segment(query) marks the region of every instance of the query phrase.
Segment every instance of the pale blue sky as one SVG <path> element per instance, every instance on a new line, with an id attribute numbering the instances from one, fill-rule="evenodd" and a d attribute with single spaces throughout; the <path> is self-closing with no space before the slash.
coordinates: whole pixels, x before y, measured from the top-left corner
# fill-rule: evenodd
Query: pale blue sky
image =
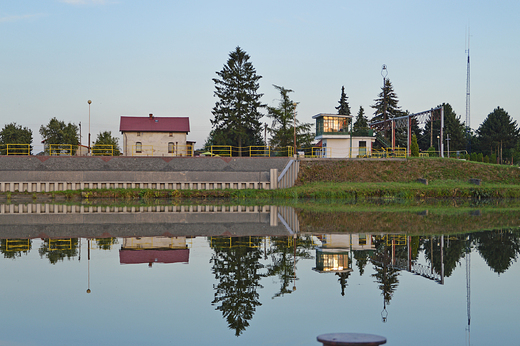
<path id="1" fill-rule="evenodd" d="M 368 115 L 382 84 L 381 66 L 385 64 L 403 109 L 418 113 L 447 101 L 465 121 L 466 56 L 466 33 L 469 25 L 471 33 L 471 125 L 474 130 L 495 107 L 501 106 L 517 121 L 520 116 L 519 88 L 520 34 L 520 2 L 516 1 L 355 1 L 346 0 L 298 1 L 153 1 L 107 0 L 4 0 L 0 6 L 0 126 L 13 122 L 32 128 L 37 152 L 41 150 L 39 128 L 53 117 L 77 124 L 82 123 L 84 145 L 88 131 L 88 99 L 92 99 L 91 114 L 91 131 L 93 140 L 100 131 L 109 130 L 118 136 L 120 115 L 189 116 L 192 130 L 188 138 L 197 142 L 196 148 L 202 146 L 211 128 L 215 71 L 221 70 L 231 51 L 240 46 L 248 53 L 259 75 L 264 104 L 275 105 L 278 97 L 272 83 L 294 90 L 292 98 L 299 103 L 298 114 L 300 120 L 312 123 L 312 115 L 322 112 L 334 112 L 344 84 L 353 114 L 363 105 Z"/>

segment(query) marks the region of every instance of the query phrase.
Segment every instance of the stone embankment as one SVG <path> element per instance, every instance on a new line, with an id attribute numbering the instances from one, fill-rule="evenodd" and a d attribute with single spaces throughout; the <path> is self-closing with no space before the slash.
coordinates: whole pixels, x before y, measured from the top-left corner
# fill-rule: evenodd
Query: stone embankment
<path id="1" fill-rule="evenodd" d="M 288 157 L 278 158 L 198 157 L 96 157 L 20 156 L 0 156 L 0 192 L 46 192 L 72 190 L 115 188 L 183 189 L 277 189 L 288 178 L 281 175 L 292 174 L 291 182 L 296 179 L 297 169 L 297 162 Z"/>

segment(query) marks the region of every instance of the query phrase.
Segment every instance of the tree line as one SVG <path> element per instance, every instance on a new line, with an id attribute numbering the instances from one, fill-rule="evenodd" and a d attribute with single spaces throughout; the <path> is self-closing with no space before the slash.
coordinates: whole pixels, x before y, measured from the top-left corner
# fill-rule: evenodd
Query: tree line
<path id="1" fill-rule="evenodd" d="M 72 154 L 75 154 L 80 144 L 80 137 L 77 125 L 69 122 L 68 124 L 53 117 L 47 125 L 41 125 L 39 132 L 44 139 L 45 148 L 49 145 L 71 145 Z M 15 123 L 11 123 L 4 126 L 0 133 L 0 155 L 6 155 L 7 151 L 6 144 L 26 144 L 30 145 L 28 154 L 24 149 L 19 148 L 15 149 L 22 153 L 33 155 L 33 148 L 32 144 L 33 138 L 32 130 Z M 93 146 L 110 145 L 113 147 L 113 155 L 120 155 L 119 139 L 112 136 L 111 131 L 102 131 L 97 136 Z"/>
<path id="2" fill-rule="evenodd" d="M 280 149 L 291 147 L 306 148 L 313 146 L 314 137 L 311 124 L 300 122 L 297 118 L 296 110 L 298 103 L 292 100 L 290 94 L 294 91 L 283 86 L 273 85 L 280 95 L 278 105 L 270 106 L 261 102 L 263 94 L 259 92 L 261 75 L 257 74 L 248 54 L 238 46 L 230 54 L 221 71 L 216 72 L 214 97 L 218 98 L 212 110 L 211 129 L 204 146 L 207 150 L 213 145 L 238 147 L 261 146 L 270 146 Z M 467 130 L 460 117 L 454 111 L 449 103 L 443 103 L 444 111 L 444 125 L 443 138 L 440 138 L 440 120 L 427 121 L 422 129 L 416 121 L 412 122 L 412 156 L 418 156 L 420 152 L 436 152 L 440 150 L 440 141 L 443 141 L 454 156 L 456 151 L 469 153 L 467 159 L 478 161 L 496 163 L 511 163 L 520 161 L 520 131 L 517 123 L 503 108 L 498 107 L 491 112 L 476 131 Z M 361 105 L 354 120 L 352 135 L 361 136 L 369 135 L 369 122 L 391 119 L 410 114 L 409 110 L 403 111 L 390 79 L 385 78 L 384 85 L 371 107 L 374 111 L 370 121 Z M 39 127 L 46 144 L 71 144 L 76 147 L 79 143 L 78 126 L 52 118 L 48 125 Z M 32 144 L 32 130 L 13 123 L 5 126 L 0 133 L 0 154 L 5 154 L 4 144 Z M 113 137 L 109 130 L 99 133 L 95 145 L 108 144 L 114 146 L 118 155 L 120 151 L 117 138 Z M 339 115 L 351 115 L 351 108 L 343 85 L 336 110 Z M 407 129 L 396 129 L 396 145 L 407 148 Z M 390 141 L 390 131 L 382 131 L 375 146 L 387 146 Z M 261 121 L 264 115 L 271 121 L 270 125 Z M 269 132 L 270 139 L 266 140 Z"/>

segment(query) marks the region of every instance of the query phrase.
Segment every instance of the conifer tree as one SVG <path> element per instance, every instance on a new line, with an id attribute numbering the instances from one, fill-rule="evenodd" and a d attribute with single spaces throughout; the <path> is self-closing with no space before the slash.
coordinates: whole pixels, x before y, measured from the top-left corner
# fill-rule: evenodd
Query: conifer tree
<path id="1" fill-rule="evenodd" d="M 411 149 L 411 156 L 414 157 L 418 157 L 419 155 L 419 146 L 417 141 L 417 137 L 414 133 L 412 136 Z"/>
<path id="2" fill-rule="evenodd" d="M 494 152 L 499 154 L 497 156 L 503 159 L 509 158 L 512 154 L 520 139 L 520 131 L 516 122 L 502 107 L 497 107 L 487 117 L 477 130 L 478 140 L 478 145 L 477 149 L 485 154 L 489 154 Z"/>
<path id="3" fill-rule="evenodd" d="M 278 107 L 268 107 L 268 114 L 267 116 L 273 119 L 272 126 L 268 129 L 271 135 L 270 145 L 277 148 L 286 148 L 294 145 L 294 124 L 296 103 L 290 99 L 289 94 L 294 91 L 276 85 L 272 85 L 280 92 L 280 100 Z M 309 123 L 300 123 L 296 118 L 296 143 L 297 147 L 310 147 L 313 136 L 310 134 L 311 124 Z"/>
<path id="4" fill-rule="evenodd" d="M 369 126 L 368 125 L 368 120 L 366 116 L 365 117 L 364 107 L 360 106 L 356 119 L 353 125 L 353 134 L 356 135 L 360 136 L 364 136 L 368 135 Z"/>
<path id="5" fill-rule="evenodd" d="M 371 106 L 374 110 L 374 116 L 371 121 L 378 121 L 390 119 L 401 116 L 403 113 L 400 106 L 398 106 L 398 100 L 397 96 L 389 79 L 386 79 L 385 84 L 381 92 L 375 100 L 375 104 Z"/>
<path id="6" fill-rule="evenodd" d="M 338 102 L 340 104 L 336 107 L 335 107 L 338 111 L 338 115 L 350 115 L 351 113 L 350 107 L 348 102 L 348 98 L 345 93 L 345 89 L 343 85 L 342 88 L 340 99 Z"/>
<path id="7" fill-rule="evenodd" d="M 216 72 L 219 78 L 213 78 L 216 90 L 214 94 L 218 99 L 212 111 L 214 118 L 211 122 L 213 128 L 208 143 L 214 145 L 229 145 L 239 147 L 263 144 L 261 117 L 260 109 L 266 106 L 259 101 L 264 94 L 258 93 L 259 81 L 262 77 L 257 74 L 255 69 L 249 60 L 250 56 L 238 46 L 234 51 L 230 52 L 228 61 L 220 72 Z"/>

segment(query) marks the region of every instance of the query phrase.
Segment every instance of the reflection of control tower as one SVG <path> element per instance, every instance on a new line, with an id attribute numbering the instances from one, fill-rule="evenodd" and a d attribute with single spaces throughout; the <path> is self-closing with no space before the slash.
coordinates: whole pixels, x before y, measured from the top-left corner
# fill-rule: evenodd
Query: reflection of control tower
<path id="1" fill-rule="evenodd" d="M 130 238 L 124 238 L 120 253 L 120 264 L 133 264 L 148 263 L 150 267 L 155 263 L 189 263 L 189 250 L 186 241 L 186 237 L 134 237 Z"/>
<path id="2" fill-rule="evenodd" d="M 316 267 L 312 269 L 321 273 L 325 272 L 344 273 L 352 271 L 352 264 L 349 259 L 352 251 L 367 250 L 375 250 L 375 247 L 372 242 L 372 236 L 363 234 L 326 234 L 319 237 L 322 243 L 321 246 L 316 247 Z"/>

